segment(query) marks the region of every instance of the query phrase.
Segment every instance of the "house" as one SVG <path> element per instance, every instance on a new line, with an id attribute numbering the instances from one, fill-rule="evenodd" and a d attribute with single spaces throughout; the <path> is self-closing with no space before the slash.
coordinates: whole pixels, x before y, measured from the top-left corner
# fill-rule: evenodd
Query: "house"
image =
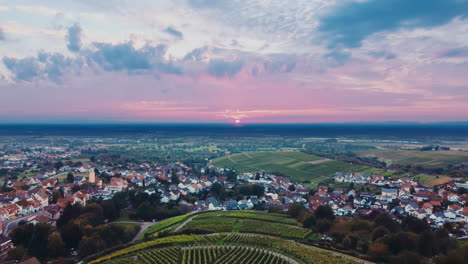
<path id="1" fill-rule="evenodd" d="M 433 212 L 433 205 L 427 202 L 426 203 L 425 202 L 421 208 L 422 210 L 426 211 L 427 216 L 428 215 L 431 215 Z"/>
<path id="2" fill-rule="evenodd" d="M 419 208 L 415 203 L 411 203 L 405 206 L 405 211 L 408 213 L 412 212 L 410 211 L 415 211 L 419 210 Z"/>
<path id="3" fill-rule="evenodd" d="M 457 194 L 453 193 L 449 193 L 447 196 L 447 200 L 451 201 L 452 202 L 459 202 L 460 198 Z"/>
<path id="4" fill-rule="evenodd" d="M 384 197 L 390 197 L 390 199 L 394 199 L 398 197 L 398 189 L 392 189 L 382 188 L 381 191 L 382 194 L 380 194 Z"/>
<path id="5" fill-rule="evenodd" d="M 4 261 L 5 260 L 7 256 L 9 251 L 14 247 L 12 242 L 11 239 L 4 235 L 0 235 L 0 262 Z"/>
<path id="6" fill-rule="evenodd" d="M 250 202 L 246 200 L 240 200 L 238 203 L 238 208 L 241 210 L 248 210 L 253 208 L 253 204 Z"/>
<path id="7" fill-rule="evenodd" d="M 16 203 L 12 203 L 14 204 L 9 204 L 4 207 L 8 212 L 10 218 L 12 218 L 16 216 L 20 213 L 20 209 Z"/>
<path id="8" fill-rule="evenodd" d="M 238 203 L 234 200 L 229 200 L 225 202 L 225 206 L 226 210 L 238 210 Z"/>
<path id="9" fill-rule="evenodd" d="M 129 188 L 128 182 L 122 178 L 112 177 L 110 182 L 106 187 L 107 190 L 113 193 L 118 192 L 120 192 Z"/>
<path id="10" fill-rule="evenodd" d="M 222 210 L 223 208 L 222 204 L 217 201 L 214 197 L 209 197 L 208 199 L 207 197 L 208 206 L 208 210 Z"/>
<path id="11" fill-rule="evenodd" d="M 427 215 L 425 210 L 421 209 L 413 211 L 412 210 L 410 214 L 413 216 L 418 218 L 419 219 L 424 219 L 426 216 Z"/>
<path id="12" fill-rule="evenodd" d="M 5 221 L 10 219 L 10 214 L 9 216 L 8 209 L 7 211 L 4 207 L 0 207 L 0 220 L 1 218 L 4 222 Z"/>
<path id="13" fill-rule="evenodd" d="M 147 190 L 143 191 L 149 195 L 155 194 L 156 192 L 157 191 L 153 188 L 149 188 L 151 189 L 145 189 Z"/>
<path id="14" fill-rule="evenodd" d="M 40 202 L 41 206 L 48 206 L 49 202 L 49 197 L 45 190 L 43 190 L 41 189 L 32 196 L 36 199 L 36 200 Z"/>

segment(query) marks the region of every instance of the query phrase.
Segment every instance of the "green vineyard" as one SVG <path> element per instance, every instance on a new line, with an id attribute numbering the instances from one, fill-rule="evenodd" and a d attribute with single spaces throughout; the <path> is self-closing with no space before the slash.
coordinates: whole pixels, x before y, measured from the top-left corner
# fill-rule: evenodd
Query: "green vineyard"
<path id="1" fill-rule="evenodd" d="M 194 247 L 179 248 L 173 247 L 141 251 L 133 256 L 129 257 L 112 260 L 103 263 L 108 264 L 135 263 L 148 264 L 219 264 L 223 263 L 240 264 L 275 264 L 298 263 L 286 257 L 271 251 L 264 249 L 248 247 L 234 246 L 196 246 Z"/>
<path id="2" fill-rule="evenodd" d="M 269 236 L 254 234 L 230 234 L 222 234 L 202 236 L 173 236 L 154 240 L 149 242 L 141 243 L 123 250 L 118 251 L 106 256 L 90 262 L 92 264 L 126 264 L 130 263 L 147 264 L 170 264 L 175 263 L 190 264 L 221 263 L 290 263 L 295 264 L 332 263 L 348 264 L 356 262 L 349 259 L 337 256 L 329 252 L 295 242 Z"/>
<path id="3" fill-rule="evenodd" d="M 309 229 L 303 228 L 294 220 L 285 215 L 253 211 L 213 211 L 176 217 L 160 222 L 151 227 L 145 242 L 140 242 L 104 256 L 94 256 L 86 263 L 95 264 L 128 264 L 132 263 L 141 264 L 203 264 L 208 263 L 245 264 L 280 263 L 303 264 L 325 263 L 334 264 L 348 264 L 355 263 L 361 260 L 307 245 L 315 234 Z"/>

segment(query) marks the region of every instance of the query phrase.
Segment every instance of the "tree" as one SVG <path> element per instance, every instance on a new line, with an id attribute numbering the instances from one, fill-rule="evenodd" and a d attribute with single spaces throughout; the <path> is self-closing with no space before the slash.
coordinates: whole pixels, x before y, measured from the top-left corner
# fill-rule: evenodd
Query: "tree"
<path id="1" fill-rule="evenodd" d="M 421 259 L 416 253 L 407 251 L 405 251 L 395 256 L 391 257 L 389 263 L 394 264 L 417 264 L 422 263 L 421 260 Z"/>
<path id="2" fill-rule="evenodd" d="M 420 255 L 427 257 L 431 257 L 435 254 L 436 250 L 436 243 L 435 238 L 432 232 L 428 231 L 426 231 L 421 234 L 420 235 L 417 244 L 418 242 L 418 248 Z"/>
<path id="3" fill-rule="evenodd" d="M 375 226 L 383 226 L 391 232 L 394 233 L 398 232 L 400 229 L 400 228 L 399 224 L 395 221 L 386 213 L 381 213 L 383 214 L 379 214 L 375 219 Z"/>
<path id="4" fill-rule="evenodd" d="M 324 218 L 319 218 L 321 219 L 317 219 L 316 225 L 317 227 L 317 231 L 321 233 L 324 233 L 330 230 L 330 229 L 333 224 L 331 220 Z"/>
<path id="5" fill-rule="evenodd" d="M 61 229 L 61 233 L 63 240 L 68 248 L 77 248 L 82 237 L 81 229 L 79 225 L 73 223 L 69 223 Z"/>
<path id="6" fill-rule="evenodd" d="M 368 252 L 370 256 L 376 260 L 381 261 L 385 261 L 388 257 L 390 254 L 389 250 L 387 245 L 382 243 L 374 243 L 374 244 L 370 246 Z"/>
<path id="7" fill-rule="evenodd" d="M 49 235 L 47 245 L 48 253 L 49 257 L 54 258 L 56 258 L 64 255 L 65 251 L 65 245 L 59 232 L 54 232 Z"/>
<path id="8" fill-rule="evenodd" d="M 146 221 L 150 221 L 156 218 L 157 218 L 157 214 L 154 208 L 147 202 L 143 202 L 137 209 L 136 214 L 137 217 Z"/>
<path id="9" fill-rule="evenodd" d="M 75 179 L 74 178 L 73 172 L 72 174 L 71 172 L 67 174 L 66 181 L 68 183 L 73 183 Z"/>
<path id="10" fill-rule="evenodd" d="M 292 203 L 288 205 L 288 214 L 292 217 L 298 219 L 302 217 L 305 213 L 305 208 L 300 204 L 296 203 Z"/>
<path id="11" fill-rule="evenodd" d="M 172 173 L 171 179 L 171 183 L 176 184 L 176 185 L 180 183 L 180 181 L 178 175 L 176 173 Z"/>
<path id="12" fill-rule="evenodd" d="M 307 228 L 311 228 L 315 226 L 316 224 L 316 220 L 315 216 L 311 214 L 312 215 L 307 216 L 303 222 L 303 227 Z"/>
<path id="13" fill-rule="evenodd" d="M 379 227 L 375 228 L 372 234 L 372 241 L 375 241 L 380 238 L 390 233 L 388 229 L 383 226 L 377 226 Z"/>
<path id="14" fill-rule="evenodd" d="M 330 206 L 326 205 L 320 205 L 314 213 L 315 217 L 318 219 L 327 219 L 332 221 L 336 218 L 335 217 L 332 210 Z"/>
<path id="15" fill-rule="evenodd" d="M 57 170 L 64 166 L 63 162 L 61 161 L 59 161 L 54 164 L 55 169 L 57 169 Z"/>

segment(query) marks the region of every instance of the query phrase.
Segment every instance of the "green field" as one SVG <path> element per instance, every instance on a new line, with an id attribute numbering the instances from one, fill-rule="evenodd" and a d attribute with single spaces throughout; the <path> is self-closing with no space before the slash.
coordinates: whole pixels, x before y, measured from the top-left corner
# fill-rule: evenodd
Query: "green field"
<path id="1" fill-rule="evenodd" d="M 426 167 L 445 167 L 451 164 L 455 166 L 457 165 L 468 164 L 468 152 L 458 151 L 426 151 L 404 150 L 387 150 L 371 149 L 373 150 L 357 151 L 356 153 L 361 156 L 374 157 L 378 157 L 380 160 L 385 162 L 389 165 L 393 163 L 405 165 L 420 165 Z"/>
<path id="2" fill-rule="evenodd" d="M 211 161 L 211 164 L 220 168 L 234 169 L 240 172 L 250 172 L 263 171 L 272 173 L 276 172 L 300 182 L 309 181 L 314 184 L 316 184 L 333 176 L 334 172 L 351 170 L 356 172 L 364 167 L 334 160 L 326 160 L 320 157 L 300 152 L 247 152 L 218 158 Z"/>
<path id="3" fill-rule="evenodd" d="M 203 229 L 212 233 L 201 235 L 188 235 L 169 233 L 164 237 L 156 237 L 149 241 L 139 243 L 87 262 L 93 264 L 124 264 L 131 263 L 144 264 L 157 263 L 174 264 L 178 263 L 191 264 L 217 263 L 238 264 L 250 263 L 254 264 L 285 263 L 303 264 L 316 263 L 344 264 L 357 263 L 358 259 L 344 255 L 327 251 L 300 243 L 312 231 L 300 227 L 296 221 L 284 215 L 252 211 L 239 211 L 221 212 L 216 211 L 191 215 L 184 217 L 186 225 L 181 231 L 187 233 L 188 229 Z M 181 217 L 168 219 L 165 223 L 180 223 Z M 153 230 L 161 230 L 161 224 L 155 224 Z"/>

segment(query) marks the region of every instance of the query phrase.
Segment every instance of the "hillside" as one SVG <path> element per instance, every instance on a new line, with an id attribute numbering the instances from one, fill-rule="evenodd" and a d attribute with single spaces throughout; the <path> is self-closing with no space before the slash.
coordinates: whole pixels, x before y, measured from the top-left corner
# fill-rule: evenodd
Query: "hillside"
<path id="1" fill-rule="evenodd" d="M 215 211 L 169 219 L 162 224 L 156 223 L 154 228 L 150 228 L 146 236 L 147 241 L 136 244 L 89 262 L 94 264 L 129 263 L 229 263 L 253 263 L 257 264 L 268 263 L 291 263 L 295 264 L 318 263 L 355 263 L 358 259 L 345 255 L 324 250 L 300 243 L 315 239 L 315 235 L 308 229 L 302 228 L 295 220 L 283 215 L 252 211 Z"/>
<path id="2" fill-rule="evenodd" d="M 211 164 L 217 167 L 222 168 L 234 169 L 240 172 L 249 172 L 264 171 L 272 173 L 279 173 L 300 182 L 309 181 L 314 185 L 333 176 L 336 171 L 346 171 L 351 170 L 356 171 L 364 168 L 358 165 L 354 165 L 339 161 L 327 159 L 313 155 L 308 154 L 301 152 L 245 152 L 243 153 L 230 155 L 212 160 Z"/>

